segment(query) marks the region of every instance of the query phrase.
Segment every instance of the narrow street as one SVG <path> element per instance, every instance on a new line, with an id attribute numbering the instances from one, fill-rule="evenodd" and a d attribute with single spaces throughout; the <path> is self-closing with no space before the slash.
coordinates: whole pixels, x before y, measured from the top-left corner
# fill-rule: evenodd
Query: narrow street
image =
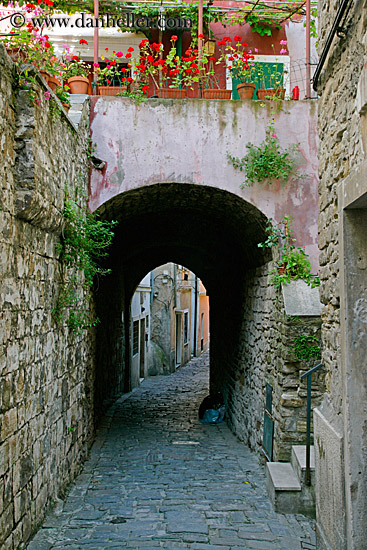
<path id="1" fill-rule="evenodd" d="M 172 375 L 149 378 L 137 389 L 114 404 L 100 429 L 83 472 L 71 487 L 65 502 L 58 505 L 28 546 L 28 550 L 70 550 L 141 549 L 241 550 L 248 549 L 271 550 L 310 550 L 315 548 L 313 522 L 302 516 L 284 515 L 273 512 L 266 492 L 264 470 L 257 456 L 233 436 L 226 424 L 206 425 L 198 421 L 197 412 L 200 402 L 208 393 L 208 353 L 200 358 L 195 359 Z"/>

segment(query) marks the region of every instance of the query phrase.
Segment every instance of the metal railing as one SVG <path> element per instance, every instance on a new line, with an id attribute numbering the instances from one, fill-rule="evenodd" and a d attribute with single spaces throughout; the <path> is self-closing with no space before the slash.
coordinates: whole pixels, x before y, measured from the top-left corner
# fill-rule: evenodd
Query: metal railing
<path id="1" fill-rule="evenodd" d="M 319 363 L 301 376 L 301 380 L 307 377 L 307 421 L 306 456 L 306 465 L 305 482 L 307 486 L 311 485 L 311 477 L 310 458 L 311 436 L 311 382 L 312 382 L 311 378 L 313 373 L 322 367 L 322 363 Z"/>

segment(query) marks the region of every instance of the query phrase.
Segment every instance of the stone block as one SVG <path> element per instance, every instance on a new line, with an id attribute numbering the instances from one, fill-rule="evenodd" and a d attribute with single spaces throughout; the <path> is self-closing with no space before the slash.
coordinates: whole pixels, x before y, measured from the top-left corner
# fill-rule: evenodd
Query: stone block
<path id="1" fill-rule="evenodd" d="M 1 426 L 1 436 L 2 440 L 7 439 L 11 435 L 15 433 L 17 429 L 17 409 L 14 407 L 3 414 Z"/>
<path id="2" fill-rule="evenodd" d="M 314 413 L 315 466 L 316 474 L 316 513 L 318 529 L 317 530 L 320 547 L 324 548 L 322 539 L 326 539 L 333 549 L 340 550 L 344 548 L 345 518 L 346 510 L 344 496 L 344 474 L 343 451 L 343 437 L 339 427 L 332 425 L 321 409 L 315 408 Z M 327 411 L 328 416 L 332 418 L 331 412 Z M 338 518 L 337 523 L 334 518 Z"/>
<path id="3" fill-rule="evenodd" d="M 301 280 L 296 280 L 282 286 L 282 291 L 285 307 L 285 311 L 287 315 L 303 317 L 304 316 L 321 316 L 321 305 L 318 287 L 312 288 L 303 281 Z"/>
<path id="4" fill-rule="evenodd" d="M 282 394 L 280 400 L 280 405 L 284 407 L 302 407 L 303 405 L 303 400 L 298 396 L 297 392 L 288 392 Z"/>

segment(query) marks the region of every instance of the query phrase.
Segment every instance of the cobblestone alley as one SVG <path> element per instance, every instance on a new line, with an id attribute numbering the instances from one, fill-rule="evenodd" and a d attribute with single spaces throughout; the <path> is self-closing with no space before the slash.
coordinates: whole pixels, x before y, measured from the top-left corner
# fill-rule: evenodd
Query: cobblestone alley
<path id="1" fill-rule="evenodd" d="M 149 378 L 135 391 L 115 403 L 100 429 L 83 472 L 72 486 L 65 502 L 59 504 L 27 548 L 31 550 L 143 549 L 242 550 L 246 549 L 273 550 L 303 550 L 315 548 L 313 523 L 303 516 L 283 515 L 273 512 L 266 492 L 264 470 L 256 455 L 234 437 L 226 424 L 204 425 L 198 421 L 197 413 L 200 402 L 208 392 L 208 354 L 200 358 L 195 359 L 172 375 Z"/>

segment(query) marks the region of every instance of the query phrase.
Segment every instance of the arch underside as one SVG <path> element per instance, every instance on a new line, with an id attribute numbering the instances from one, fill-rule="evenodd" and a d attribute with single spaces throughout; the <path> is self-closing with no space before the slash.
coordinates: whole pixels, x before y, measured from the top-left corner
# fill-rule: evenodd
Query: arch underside
<path id="1" fill-rule="evenodd" d="M 201 278 L 210 297 L 211 314 L 210 319 L 211 348 L 210 353 L 210 384 L 213 391 L 220 390 L 230 397 L 230 385 L 243 353 L 243 334 L 245 318 L 248 313 L 249 287 L 253 288 L 270 255 L 258 247 L 258 243 L 265 240 L 267 219 L 257 208 L 235 195 L 215 188 L 189 184 L 166 183 L 151 185 L 116 196 L 98 209 L 103 219 L 113 219 L 119 221 L 106 266 L 112 269 L 112 273 L 98 282 L 96 293 L 97 311 L 101 321 L 98 331 L 97 344 L 96 405 L 98 410 L 106 398 L 130 389 L 129 370 L 129 306 L 132 295 L 139 282 L 150 270 L 169 261 L 184 265 Z"/>

